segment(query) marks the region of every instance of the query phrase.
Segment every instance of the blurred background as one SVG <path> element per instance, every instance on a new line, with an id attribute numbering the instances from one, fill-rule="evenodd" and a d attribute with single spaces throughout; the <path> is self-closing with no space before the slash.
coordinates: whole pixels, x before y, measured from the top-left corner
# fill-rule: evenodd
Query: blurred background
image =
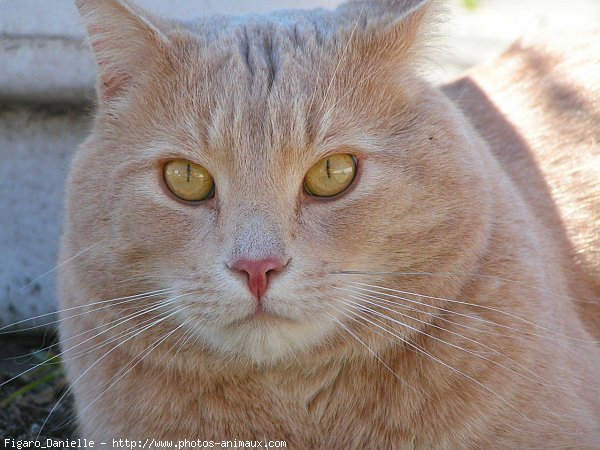
<path id="1" fill-rule="evenodd" d="M 94 98 L 94 64 L 84 40 L 84 33 L 72 0 L 0 0 L 0 328 L 34 316 L 52 313 L 56 307 L 54 271 L 61 228 L 64 186 L 70 162 L 77 147 L 89 130 Z M 521 36 L 570 32 L 579 33 L 586 29 L 600 26 L 600 0 L 448 0 L 449 14 L 443 29 L 443 50 L 438 52 L 430 76 L 434 82 L 444 82 L 473 65 L 492 57 Z M 184 18 L 216 13 L 225 14 L 265 13 L 274 9 L 336 7 L 338 0 L 138 0 L 144 6 L 162 15 Z M 48 314 L 35 322 L 22 323 L 15 328 L 24 331 L 32 325 L 49 322 L 55 318 Z"/>

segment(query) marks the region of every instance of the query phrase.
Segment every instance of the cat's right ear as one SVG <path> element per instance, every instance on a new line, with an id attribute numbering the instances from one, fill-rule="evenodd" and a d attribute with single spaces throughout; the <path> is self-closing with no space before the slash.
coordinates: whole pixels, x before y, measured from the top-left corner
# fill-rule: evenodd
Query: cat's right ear
<path id="1" fill-rule="evenodd" d="M 127 0 L 76 0 L 76 4 L 88 33 L 90 43 L 98 68 L 98 94 L 101 101 L 108 101 L 122 94 L 150 63 L 166 50 L 168 43 L 168 37 L 162 32 L 158 21 L 149 14 Z"/>

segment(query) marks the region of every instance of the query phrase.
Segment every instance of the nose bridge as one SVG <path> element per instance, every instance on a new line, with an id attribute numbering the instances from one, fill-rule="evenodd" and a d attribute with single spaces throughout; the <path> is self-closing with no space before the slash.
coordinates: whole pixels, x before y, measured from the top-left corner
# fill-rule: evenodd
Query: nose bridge
<path id="1" fill-rule="evenodd" d="M 227 180 L 227 190 L 222 199 L 224 208 L 220 211 L 227 215 L 222 218 L 225 232 L 224 236 L 229 261 L 244 259 L 255 260 L 274 257 L 286 260 L 288 250 L 286 243 L 292 234 L 290 228 L 293 224 L 290 219 L 294 213 L 294 206 L 288 206 L 288 194 L 282 186 L 280 177 L 276 176 L 281 163 L 272 147 L 264 142 L 260 148 L 258 143 L 254 143 L 251 160 L 243 159 L 236 160 L 235 176 Z"/>
<path id="2" fill-rule="evenodd" d="M 257 259 L 273 257 L 283 258 L 286 254 L 285 239 L 286 235 L 281 217 L 276 214 L 275 205 L 265 206 L 254 205 L 240 210 L 237 214 L 230 219 L 232 223 L 228 226 L 229 256 L 230 260 L 247 259 Z"/>

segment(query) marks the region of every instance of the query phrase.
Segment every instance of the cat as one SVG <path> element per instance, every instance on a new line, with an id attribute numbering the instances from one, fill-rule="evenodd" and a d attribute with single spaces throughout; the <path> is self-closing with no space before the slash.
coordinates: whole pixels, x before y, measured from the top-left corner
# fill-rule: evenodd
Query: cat
<path id="1" fill-rule="evenodd" d="M 69 177 L 59 280 L 63 359 L 75 398 L 80 436 L 105 442 L 115 439 L 285 440 L 289 448 L 600 448 L 600 176 L 600 40 L 591 36 L 570 48 L 563 40 L 544 46 L 518 42 L 501 57 L 439 87 L 423 78 L 444 5 L 434 0 L 353 0 L 331 10 L 277 12 L 263 16 L 201 18 L 189 24 L 158 18 L 128 0 L 76 0 L 98 65 L 98 107 L 93 130 L 76 155 Z"/>

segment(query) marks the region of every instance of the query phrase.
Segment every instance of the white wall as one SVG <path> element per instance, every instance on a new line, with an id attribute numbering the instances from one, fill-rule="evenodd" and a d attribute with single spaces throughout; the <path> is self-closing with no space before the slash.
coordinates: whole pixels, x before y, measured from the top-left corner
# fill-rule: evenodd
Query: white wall
<path id="1" fill-rule="evenodd" d="M 84 138 L 89 123 L 79 111 L 67 110 L 36 109 L 13 106 L 0 112 L 0 327 L 18 320 L 53 311 L 55 307 L 55 279 L 52 273 L 32 283 L 35 279 L 55 266 L 61 225 L 63 187 L 70 160 L 78 143 Z"/>

